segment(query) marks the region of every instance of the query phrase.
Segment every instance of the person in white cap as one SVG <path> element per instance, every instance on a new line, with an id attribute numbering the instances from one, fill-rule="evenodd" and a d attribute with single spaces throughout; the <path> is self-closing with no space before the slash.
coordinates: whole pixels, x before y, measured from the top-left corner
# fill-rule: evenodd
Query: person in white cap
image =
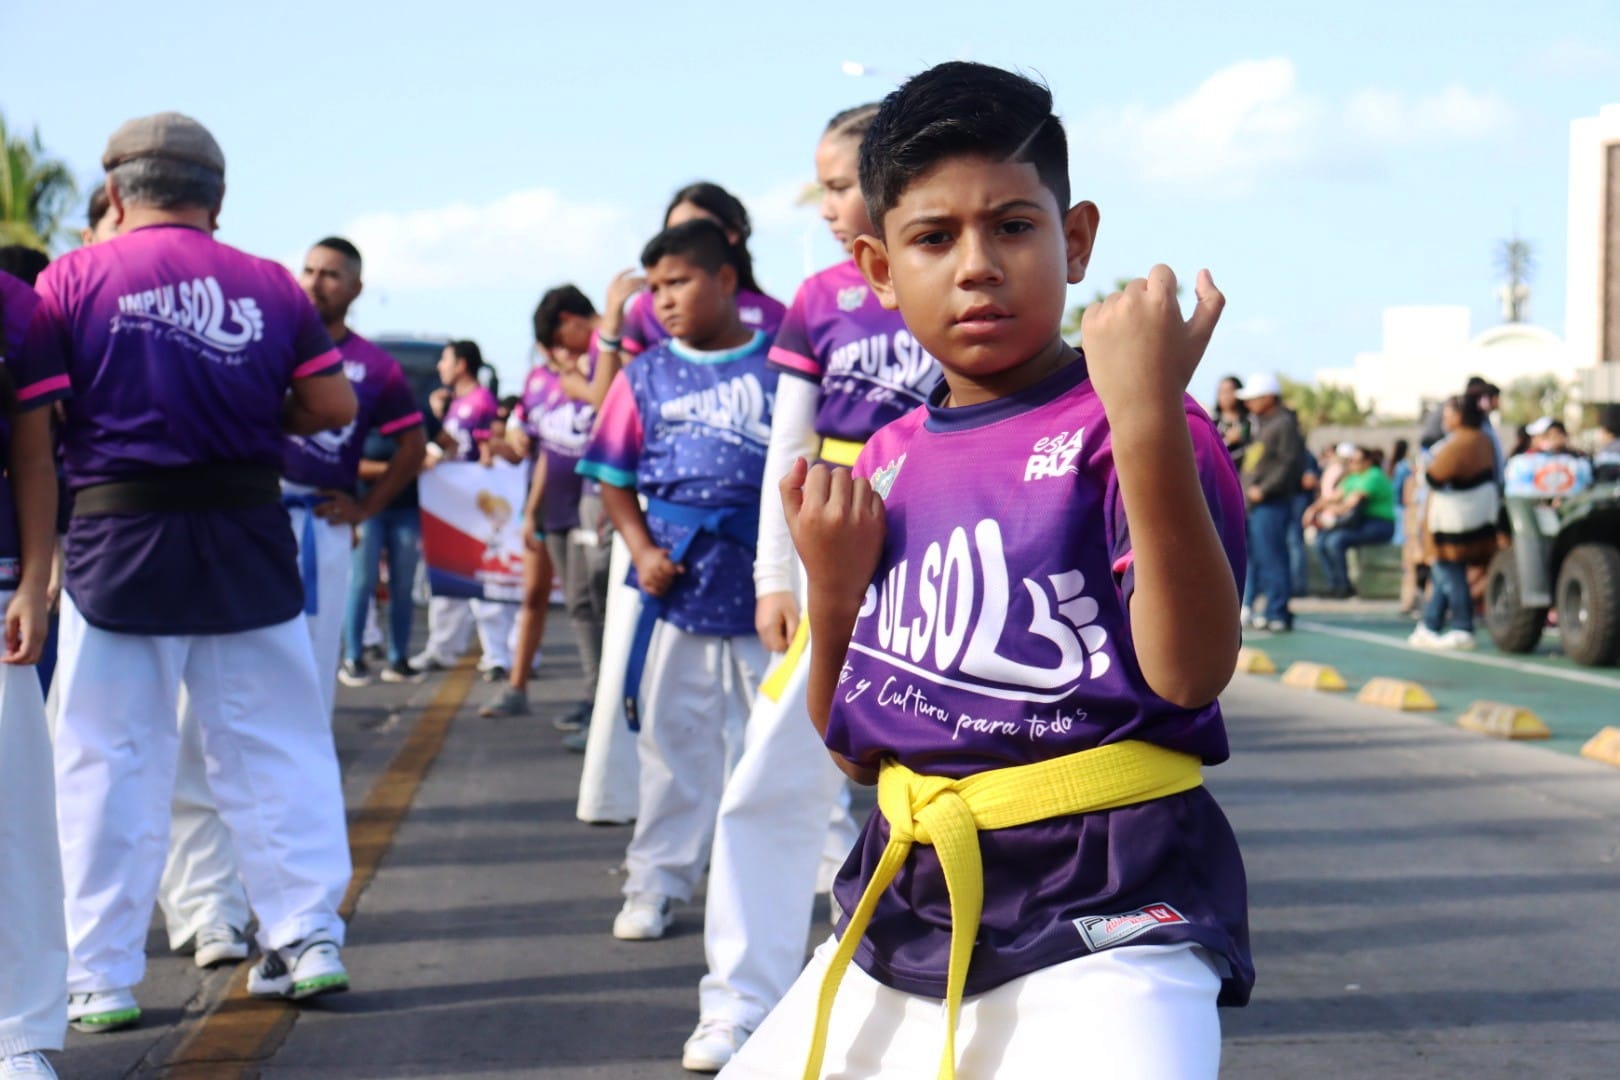
<path id="1" fill-rule="evenodd" d="M 112 135 L 103 158 L 118 237 L 62 256 L 39 279 L 42 306 L 74 392 L 62 429 L 63 466 L 76 506 L 65 541 L 55 762 L 68 936 L 68 1019 L 80 1031 L 108 1031 L 140 1020 L 134 988 L 145 975 L 144 945 L 163 865 L 178 751 L 177 703 L 183 684 L 199 718 L 212 791 L 235 848 L 264 955 L 248 979 L 252 993 L 300 998 L 347 988 L 340 903 L 351 872 L 338 765 L 304 618 L 305 591 L 280 482 L 287 436 L 341 428 L 356 419 L 357 399 L 320 317 L 286 269 L 213 240 L 224 192 L 224 156 L 208 130 L 191 118 L 167 112 L 130 121 Z"/>
<path id="2" fill-rule="evenodd" d="M 1298 491 L 1307 452 L 1294 415 L 1281 405 L 1281 386 L 1275 374 L 1262 372 L 1251 375 L 1240 394 L 1255 419 L 1253 440 L 1245 454 L 1242 473 L 1249 507 L 1249 558 L 1255 570 L 1257 608 L 1260 598 L 1265 598 L 1264 628 L 1276 632 L 1291 631 L 1293 622 L 1290 607 L 1292 585 L 1286 540 L 1293 495 Z"/>

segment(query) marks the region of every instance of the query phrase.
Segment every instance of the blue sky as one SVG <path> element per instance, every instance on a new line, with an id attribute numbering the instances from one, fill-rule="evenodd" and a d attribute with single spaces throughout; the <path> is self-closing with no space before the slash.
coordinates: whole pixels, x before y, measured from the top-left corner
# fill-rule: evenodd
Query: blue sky
<path id="1" fill-rule="evenodd" d="M 785 302 L 806 272 L 840 257 L 811 210 L 793 206 L 793 196 L 812 175 L 813 144 L 830 114 L 888 91 L 896 77 L 958 56 L 1025 69 L 1048 80 L 1070 132 L 1072 186 L 1103 210 L 1091 277 L 1074 299 L 1162 260 L 1186 277 L 1209 265 L 1230 303 L 1193 390 L 1204 397 L 1220 373 L 1271 368 L 1303 378 L 1379 346 L 1381 308 L 1404 303 L 1468 304 L 1478 330 L 1496 321 L 1494 246 L 1516 226 L 1537 248 L 1532 319 L 1562 333 L 1569 121 L 1620 98 L 1620 5 L 1611 0 L 1321 4 L 960 3 L 850 5 L 395 3 L 207 4 L 173 0 L 160 6 L 7 4 L 0 13 L 0 106 L 14 129 L 37 124 L 49 148 L 92 183 L 106 137 L 125 117 L 174 108 L 203 119 L 225 147 L 229 183 L 221 239 L 293 263 L 314 238 L 344 232 L 365 250 L 368 288 L 352 315 L 362 332 L 408 330 L 476 337 L 509 380 L 526 364 L 529 312 L 544 287 L 573 279 L 599 300 L 610 273 L 632 263 L 676 186 L 712 178 L 744 196 L 757 220 L 753 249 L 761 282 Z M 877 74 L 850 78 L 840 65 L 853 59 Z"/>

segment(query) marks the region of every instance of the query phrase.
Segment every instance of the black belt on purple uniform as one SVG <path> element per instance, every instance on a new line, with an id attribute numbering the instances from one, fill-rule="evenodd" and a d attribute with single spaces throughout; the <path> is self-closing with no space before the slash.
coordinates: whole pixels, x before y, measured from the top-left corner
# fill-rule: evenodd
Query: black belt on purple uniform
<path id="1" fill-rule="evenodd" d="M 138 473 L 120 480 L 82 487 L 73 493 L 73 517 L 86 517 L 113 514 L 161 512 L 172 513 L 240 509 L 272 505 L 281 503 L 280 470 L 274 466 L 252 463 L 211 463 Z"/>

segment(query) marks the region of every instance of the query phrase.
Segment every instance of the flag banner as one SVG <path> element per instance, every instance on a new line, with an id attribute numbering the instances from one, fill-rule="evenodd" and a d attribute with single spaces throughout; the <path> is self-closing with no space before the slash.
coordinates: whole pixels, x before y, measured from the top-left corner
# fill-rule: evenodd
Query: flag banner
<path id="1" fill-rule="evenodd" d="M 423 551 L 431 593 L 436 596 L 520 602 L 523 594 L 524 524 L 521 519 L 527 493 L 528 466 L 497 461 L 491 468 L 475 463 L 445 462 L 424 473 L 419 480 Z"/>

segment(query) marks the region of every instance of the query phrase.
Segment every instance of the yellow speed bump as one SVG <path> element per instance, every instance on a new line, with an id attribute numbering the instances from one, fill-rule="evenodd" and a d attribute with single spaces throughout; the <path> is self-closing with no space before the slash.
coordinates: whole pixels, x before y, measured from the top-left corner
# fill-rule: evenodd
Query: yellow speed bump
<path id="1" fill-rule="evenodd" d="M 1236 668 L 1236 673 L 1261 674 L 1274 674 L 1276 670 L 1275 664 L 1264 651 L 1250 647 L 1241 647 L 1238 653 Z"/>
<path id="2" fill-rule="evenodd" d="M 1415 682 L 1385 677 L 1377 677 L 1370 680 L 1357 695 L 1356 701 L 1365 704 L 1403 711 L 1430 711 L 1437 708 L 1436 702 L 1426 690 Z"/>
<path id="3" fill-rule="evenodd" d="M 1333 668 L 1326 665 L 1303 661 L 1297 661 L 1290 666 L 1281 679 L 1283 685 L 1304 689 L 1319 691 L 1344 691 L 1348 688 L 1345 679 Z"/>
<path id="4" fill-rule="evenodd" d="M 1546 724 L 1531 710 L 1507 704 L 1477 700 L 1457 719 L 1457 724 L 1464 729 L 1494 738 L 1520 740 L 1549 738 L 1551 733 Z"/>
<path id="5" fill-rule="evenodd" d="M 1585 743 L 1580 751 L 1582 756 L 1613 766 L 1620 767 L 1620 727 L 1606 726 Z"/>

